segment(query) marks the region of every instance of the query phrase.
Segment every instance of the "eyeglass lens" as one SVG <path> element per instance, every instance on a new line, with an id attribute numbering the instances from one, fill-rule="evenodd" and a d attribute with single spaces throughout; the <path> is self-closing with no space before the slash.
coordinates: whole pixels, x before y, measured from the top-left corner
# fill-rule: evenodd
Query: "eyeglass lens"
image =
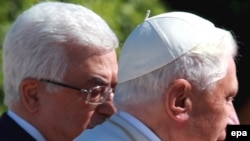
<path id="1" fill-rule="evenodd" d="M 111 88 L 104 86 L 99 86 L 92 88 L 89 92 L 91 93 L 88 96 L 88 102 L 90 103 L 94 103 L 99 104 L 104 102 L 112 91 L 112 88 Z"/>

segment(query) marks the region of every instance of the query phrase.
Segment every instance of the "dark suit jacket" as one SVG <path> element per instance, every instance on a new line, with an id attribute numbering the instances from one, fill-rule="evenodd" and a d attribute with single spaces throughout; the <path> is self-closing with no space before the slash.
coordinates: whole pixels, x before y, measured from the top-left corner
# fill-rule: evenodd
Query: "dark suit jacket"
<path id="1" fill-rule="evenodd" d="M 6 112 L 0 117 L 0 141 L 35 141 L 35 139 L 31 136 L 24 130 L 12 119 L 8 116 Z"/>

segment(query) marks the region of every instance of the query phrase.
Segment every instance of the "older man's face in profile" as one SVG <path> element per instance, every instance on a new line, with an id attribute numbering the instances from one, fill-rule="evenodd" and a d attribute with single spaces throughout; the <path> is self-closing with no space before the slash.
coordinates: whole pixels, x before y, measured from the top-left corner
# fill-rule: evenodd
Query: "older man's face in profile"
<path id="1" fill-rule="evenodd" d="M 115 112 L 115 109 L 112 102 L 113 96 L 112 91 L 107 100 L 103 104 L 97 105 L 90 104 L 86 102 L 88 95 L 76 90 L 63 87 L 59 87 L 58 91 L 57 91 L 44 95 L 43 102 L 45 106 L 43 109 L 41 118 L 47 121 L 45 126 L 47 126 L 46 129 L 51 129 L 55 131 L 59 134 L 72 137 L 72 139 L 84 130 L 88 128 L 92 128 L 98 124 L 103 122 Z M 117 61 L 116 54 L 115 50 L 108 52 L 103 54 L 93 55 L 87 58 L 81 57 L 82 56 L 79 50 L 72 52 L 74 55 L 72 59 L 72 64 L 63 83 L 66 83 L 79 88 L 82 88 L 87 90 L 97 86 L 109 86 L 113 88 L 115 87 L 117 78 Z"/>
<path id="2" fill-rule="evenodd" d="M 190 123 L 191 127 L 189 131 L 193 133 L 190 134 L 190 138 L 193 141 L 199 140 L 202 141 L 209 141 L 224 140 L 226 136 L 226 128 L 227 124 L 240 124 L 234 108 L 232 101 L 236 94 L 238 90 L 238 83 L 236 75 L 235 63 L 232 58 L 230 61 L 226 76 L 221 80 L 217 84 L 214 92 L 198 93 L 194 94 L 193 101 L 194 99 L 192 110 L 189 115 L 190 115 Z"/>

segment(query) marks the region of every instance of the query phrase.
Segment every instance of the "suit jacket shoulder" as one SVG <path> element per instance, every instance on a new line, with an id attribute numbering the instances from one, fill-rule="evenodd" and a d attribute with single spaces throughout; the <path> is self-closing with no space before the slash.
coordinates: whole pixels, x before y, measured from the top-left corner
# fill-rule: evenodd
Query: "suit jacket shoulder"
<path id="1" fill-rule="evenodd" d="M 35 139 L 31 136 L 17 124 L 14 120 L 10 118 L 6 112 L 5 113 L 4 112 L 0 118 L 0 137 L 1 141 L 15 141 L 19 140 L 26 141 L 35 141 Z"/>

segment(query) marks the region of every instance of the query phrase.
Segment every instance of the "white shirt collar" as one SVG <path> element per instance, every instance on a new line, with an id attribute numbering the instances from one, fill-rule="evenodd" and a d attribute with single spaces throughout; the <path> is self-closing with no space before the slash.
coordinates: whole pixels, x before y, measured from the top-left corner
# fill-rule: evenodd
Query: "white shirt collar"
<path id="1" fill-rule="evenodd" d="M 154 141 L 161 141 L 153 132 L 140 121 L 128 113 L 120 111 L 117 112 L 117 113 L 119 116 L 123 118 L 133 126 L 139 131 L 147 138 L 149 139 L 147 140 Z"/>
<path id="2" fill-rule="evenodd" d="M 38 141 L 46 141 L 45 139 L 38 130 L 26 121 L 12 111 L 10 110 L 8 110 L 7 113 L 17 124 L 21 127 L 29 134 L 35 139 Z"/>

